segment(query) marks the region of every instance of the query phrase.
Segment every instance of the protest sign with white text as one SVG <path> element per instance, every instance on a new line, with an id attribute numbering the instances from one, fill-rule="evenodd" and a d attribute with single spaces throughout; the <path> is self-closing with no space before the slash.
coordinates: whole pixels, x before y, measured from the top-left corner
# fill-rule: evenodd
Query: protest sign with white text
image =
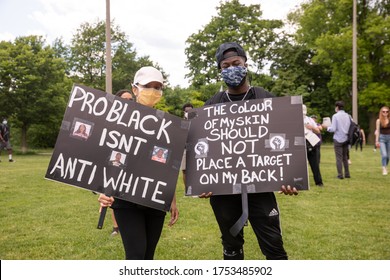
<path id="1" fill-rule="evenodd" d="M 144 106 L 135 102 L 122 99 L 98 90 L 79 85 L 74 85 L 65 113 L 52 157 L 45 178 L 97 192 L 160 210 L 168 211 L 174 194 L 186 139 L 189 127 L 189 122 L 167 113 Z"/>
<path id="2" fill-rule="evenodd" d="M 243 193 L 243 187 L 247 193 L 268 192 L 280 190 L 282 185 L 289 185 L 301 190 L 308 189 L 308 178 L 302 107 L 302 101 L 300 96 L 269 98 L 217 104 L 212 106 L 206 106 L 193 110 L 190 114 L 196 116 L 191 119 L 191 128 L 187 141 L 186 181 L 186 195 L 196 195 L 211 192 L 215 195 Z"/>

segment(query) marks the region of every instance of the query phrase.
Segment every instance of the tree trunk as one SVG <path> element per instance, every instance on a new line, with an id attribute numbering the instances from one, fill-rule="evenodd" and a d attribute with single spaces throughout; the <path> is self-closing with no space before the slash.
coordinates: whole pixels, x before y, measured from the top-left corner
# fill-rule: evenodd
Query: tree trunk
<path id="1" fill-rule="evenodd" d="M 375 141 L 375 134 L 374 134 L 376 127 L 377 114 L 373 113 L 369 113 L 369 130 L 366 135 L 366 143 L 374 145 Z"/>
<path id="2" fill-rule="evenodd" d="M 27 125 L 22 125 L 21 134 L 21 150 L 23 154 L 27 152 L 27 132 L 28 128 Z"/>

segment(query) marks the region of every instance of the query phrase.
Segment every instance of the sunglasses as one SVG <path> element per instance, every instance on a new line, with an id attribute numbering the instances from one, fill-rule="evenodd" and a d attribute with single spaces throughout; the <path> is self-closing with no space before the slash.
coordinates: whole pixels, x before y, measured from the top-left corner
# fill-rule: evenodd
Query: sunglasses
<path id="1" fill-rule="evenodd" d="M 389 113 L 389 111 L 382 111 L 382 113 Z"/>

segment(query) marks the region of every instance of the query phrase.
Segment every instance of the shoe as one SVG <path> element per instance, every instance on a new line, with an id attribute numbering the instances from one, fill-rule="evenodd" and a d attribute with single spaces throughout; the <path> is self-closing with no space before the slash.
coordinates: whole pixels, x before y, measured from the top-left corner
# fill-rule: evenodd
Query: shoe
<path id="1" fill-rule="evenodd" d="M 346 175 L 345 178 L 351 178 L 351 176 L 350 175 Z"/>
<path id="2" fill-rule="evenodd" d="M 316 186 L 323 187 L 323 183 L 318 183 L 320 184 L 316 184 Z"/>
<path id="3" fill-rule="evenodd" d="M 383 171 L 382 174 L 384 175 L 388 175 L 388 172 L 386 168 L 387 167 L 383 167 Z"/>
<path id="4" fill-rule="evenodd" d="M 344 177 L 339 175 L 339 176 L 336 177 L 339 179 L 344 179 Z"/>
<path id="5" fill-rule="evenodd" d="M 119 234 L 119 229 L 115 227 L 114 227 L 112 232 L 111 235 L 111 236 L 115 236 Z"/>
<path id="6" fill-rule="evenodd" d="M 351 160 L 348 160 L 348 164 L 351 165 L 352 164 Z"/>
<path id="7" fill-rule="evenodd" d="M 12 159 L 9 159 L 9 162 L 16 162 Z"/>

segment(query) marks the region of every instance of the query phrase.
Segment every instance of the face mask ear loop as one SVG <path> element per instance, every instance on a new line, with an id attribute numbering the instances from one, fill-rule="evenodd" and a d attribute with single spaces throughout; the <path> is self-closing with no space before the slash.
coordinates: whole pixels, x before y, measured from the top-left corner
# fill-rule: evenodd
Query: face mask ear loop
<path id="1" fill-rule="evenodd" d="M 131 83 L 132 87 L 136 87 L 138 90 L 138 94 L 137 96 L 133 91 L 133 94 L 135 98 L 135 102 L 138 102 L 138 95 L 139 95 L 140 89 L 136 83 L 132 83 L 132 85 Z"/>

